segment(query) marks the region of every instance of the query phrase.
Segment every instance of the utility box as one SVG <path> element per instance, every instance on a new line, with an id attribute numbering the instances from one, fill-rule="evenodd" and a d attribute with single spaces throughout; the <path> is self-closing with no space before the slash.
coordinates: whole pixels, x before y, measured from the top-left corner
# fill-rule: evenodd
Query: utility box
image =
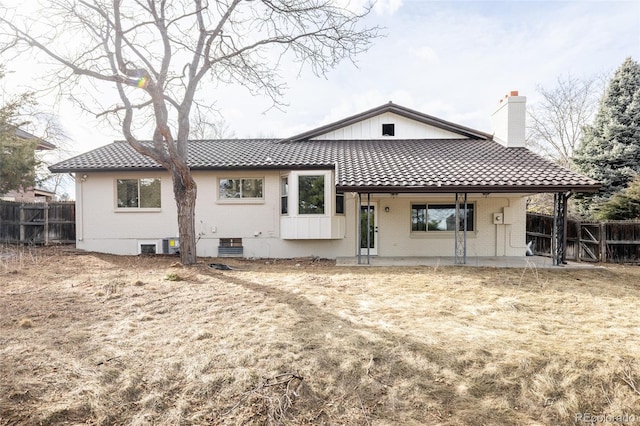
<path id="1" fill-rule="evenodd" d="M 503 224 L 507 225 L 508 224 L 513 224 L 514 220 L 514 209 L 511 207 L 503 207 Z"/>
<path id="2" fill-rule="evenodd" d="M 165 254 L 178 254 L 180 250 L 179 247 L 179 239 L 170 237 L 168 238 L 164 238 L 162 241 L 162 253 Z"/>
<path id="3" fill-rule="evenodd" d="M 493 224 L 496 225 L 500 225 L 504 223 L 504 217 L 503 213 L 493 213 Z"/>

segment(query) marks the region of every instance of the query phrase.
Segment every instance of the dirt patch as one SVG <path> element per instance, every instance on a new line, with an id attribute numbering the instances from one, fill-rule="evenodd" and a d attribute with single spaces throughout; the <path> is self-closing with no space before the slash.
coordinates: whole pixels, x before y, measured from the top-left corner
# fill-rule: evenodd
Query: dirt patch
<path id="1" fill-rule="evenodd" d="M 575 424 L 578 415 L 632 416 L 640 424 L 640 316 L 636 315 L 640 299 L 640 267 L 613 267 L 608 269 L 529 271 L 482 268 L 348 268 L 320 259 L 269 260 L 205 259 L 193 267 L 181 267 L 173 257 L 110 256 L 61 248 L 18 249 L 0 248 L 0 424 L 445 424 L 450 425 Z M 210 269 L 209 263 L 229 264 L 231 270 Z"/>

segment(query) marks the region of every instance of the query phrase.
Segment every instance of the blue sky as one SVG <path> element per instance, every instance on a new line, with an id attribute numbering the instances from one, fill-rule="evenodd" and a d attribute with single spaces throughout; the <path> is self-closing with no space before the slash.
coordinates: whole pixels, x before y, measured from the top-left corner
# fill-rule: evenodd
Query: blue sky
<path id="1" fill-rule="evenodd" d="M 531 1 L 451 1 L 381 0 L 366 22 L 386 27 L 386 37 L 377 40 L 369 51 L 357 58 L 357 67 L 347 61 L 323 78 L 317 78 L 307 69 L 298 76 L 298 65 L 293 65 L 280 71 L 290 86 L 283 100 L 288 106 L 284 110 L 270 109 L 269 100 L 252 96 L 242 87 L 224 87 L 210 90 L 209 95 L 237 137 L 284 137 L 293 135 L 391 101 L 444 119 L 489 132 L 489 117 L 501 96 L 514 89 L 528 97 L 529 104 L 537 102 L 536 85 L 551 87 L 559 76 L 570 74 L 576 77 L 610 74 L 629 55 L 640 61 L 640 1 Z M 73 152 L 83 152 L 123 137 L 113 129 L 102 125 L 66 102 L 51 107 L 53 100 L 41 97 L 41 104 L 59 114 L 64 127 L 73 140 Z M 27 60 L 8 63 L 8 69 L 16 71 L 4 84 L 17 91 L 32 87 L 39 79 L 26 76 L 40 68 Z"/>

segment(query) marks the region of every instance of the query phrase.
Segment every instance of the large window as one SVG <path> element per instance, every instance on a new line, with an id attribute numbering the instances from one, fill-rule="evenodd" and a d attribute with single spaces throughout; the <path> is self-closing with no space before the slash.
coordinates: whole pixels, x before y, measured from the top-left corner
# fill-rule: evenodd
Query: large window
<path id="1" fill-rule="evenodd" d="M 247 199 L 263 198 L 263 178 L 241 178 L 239 179 L 220 179 L 219 189 L 220 187 L 219 199 Z"/>
<path id="2" fill-rule="evenodd" d="M 412 204 L 411 213 L 411 230 L 415 232 L 420 231 L 455 231 L 455 204 Z M 474 231 L 474 205 L 468 202 L 466 213 L 465 213 L 464 206 L 460 205 L 460 229 L 463 229 L 465 214 L 467 220 L 467 231 Z"/>
<path id="3" fill-rule="evenodd" d="M 325 208 L 325 196 L 324 175 L 302 175 L 298 177 L 298 214 L 324 214 Z"/>
<path id="4" fill-rule="evenodd" d="M 160 179 L 156 178 L 144 178 L 140 179 L 117 179 L 117 208 L 161 208 L 161 188 Z"/>

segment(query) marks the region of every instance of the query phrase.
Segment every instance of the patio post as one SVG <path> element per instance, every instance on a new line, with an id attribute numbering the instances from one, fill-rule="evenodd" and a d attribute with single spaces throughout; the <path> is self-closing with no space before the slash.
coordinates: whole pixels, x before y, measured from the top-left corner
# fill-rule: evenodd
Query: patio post
<path id="1" fill-rule="evenodd" d="M 565 193 L 559 192 L 554 194 L 554 211 L 552 237 L 552 251 L 553 265 L 558 266 L 566 263 L 567 220 L 567 201 L 571 193 Z"/>
<path id="2" fill-rule="evenodd" d="M 371 216 L 371 215 L 370 193 L 367 193 L 367 231 L 366 229 L 367 235 L 367 264 L 370 265 L 370 261 L 371 231 L 371 222 L 370 224 Z"/>
<path id="3" fill-rule="evenodd" d="M 454 239 L 455 253 L 454 264 L 466 264 L 467 248 L 467 229 L 468 225 L 467 220 L 467 216 L 468 200 L 467 193 L 455 193 L 455 226 Z M 461 202 L 463 206 L 464 217 L 462 219 L 462 228 L 460 218 L 461 210 Z"/>
<path id="4" fill-rule="evenodd" d="M 361 195 L 359 192 L 357 193 L 358 197 L 357 215 L 356 232 L 357 254 L 358 264 L 361 264 L 361 225 L 362 227 L 361 209 L 362 205 L 361 200 Z"/>

